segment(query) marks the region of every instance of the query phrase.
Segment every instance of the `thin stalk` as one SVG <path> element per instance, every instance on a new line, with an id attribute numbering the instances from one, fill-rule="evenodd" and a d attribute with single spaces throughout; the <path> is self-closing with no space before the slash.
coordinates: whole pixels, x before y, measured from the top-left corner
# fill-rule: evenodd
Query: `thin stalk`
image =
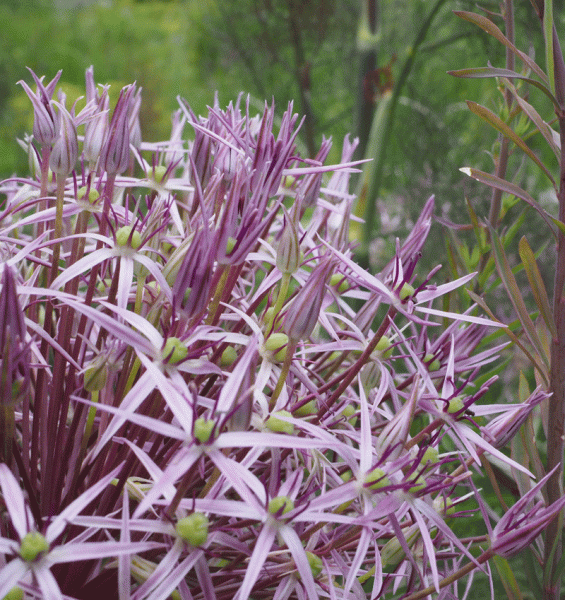
<path id="1" fill-rule="evenodd" d="M 376 218 L 376 201 L 381 187 L 388 140 L 391 138 L 395 112 L 399 102 L 400 94 L 413 66 L 419 48 L 424 41 L 429 30 L 438 12 L 446 0 L 436 0 L 435 4 L 418 32 L 405 61 L 400 75 L 393 89 L 391 101 L 383 131 L 382 140 L 374 157 L 375 163 L 372 180 L 370 186 L 373 191 L 370 198 L 368 196 L 365 216 L 365 223 L 359 259 L 362 263 L 368 263 L 368 248 L 373 235 Z"/>

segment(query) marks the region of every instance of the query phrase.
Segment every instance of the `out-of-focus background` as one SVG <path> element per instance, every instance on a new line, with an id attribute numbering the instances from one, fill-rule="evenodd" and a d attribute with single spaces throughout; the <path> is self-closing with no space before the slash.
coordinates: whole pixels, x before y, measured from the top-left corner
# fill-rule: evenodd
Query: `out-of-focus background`
<path id="1" fill-rule="evenodd" d="M 448 70 L 487 65 L 504 66 L 504 49 L 495 39 L 452 14 L 454 9 L 478 11 L 471 0 L 301 0 L 15 0 L 0 1 L 0 178 L 27 173 L 27 157 L 14 140 L 32 129 L 33 110 L 18 80 L 32 81 L 26 66 L 50 80 L 60 68 L 63 72 L 60 84 L 71 99 L 84 94 L 84 71 L 93 64 L 96 82 L 111 85 L 111 97 L 115 102 L 120 87 L 135 80 L 143 88 L 142 121 L 143 140 L 155 141 L 169 136 L 171 112 L 176 108 L 178 94 L 187 99 L 196 114 L 203 113 L 218 91 L 221 106 L 236 98 L 240 92 L 251 95 L 251 104 L 261 111 L 264 101 L 274 98 L 280 115 L 292 99 L 296 111 L 307 116 L 299 141 L 304 154 L 314 155 L 324 135 L 333 137 L 334 145 L 329 160 L 338 161 L 344 136 L 348 133 L 366 139 L 374 112 L 386 90 L 397 85 L 415 42 L 434 6 L 439 5 L 403 82 L 392 128 L 386 140 L 386 154 L 379 193 L 387 208 L 381 212 L 381 231 L 403 235 L 431 192 L 437 195 L 439 212 L 458 221 L 466 194 L 473 200 L 478 214 L 489 201 L 490 191 L 484 186 L 475 185 L 458 170 L 469 165 L 492 173 L 497 136 L 466 108 L 465 99 L 472 99 L 497 111 L 504 100 L 492 80 L 459 80 L 446 74 Z M 542 38 L 529 1 L 515 2 L 517 41 L 543 63 Z M 523 174 L 542 197 L 546 190 L 538 169 Z M 551 163 L 550 151 L 534 135 L 528 143 Z M 494 14 L 501 10 L 499 1 L 481 3 L 484 9 Z M 562 23 L 564 11 L 556 6 L 556 21 Z"/>

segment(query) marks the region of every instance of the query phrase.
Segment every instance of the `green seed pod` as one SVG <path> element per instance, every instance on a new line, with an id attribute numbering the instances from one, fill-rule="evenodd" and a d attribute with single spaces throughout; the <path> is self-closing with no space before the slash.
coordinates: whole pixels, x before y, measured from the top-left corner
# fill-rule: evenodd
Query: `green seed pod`
<path id="1" fill-rule="evenodd" d="M 315 401 L 311 400 L 298 408 L 298 409 L 294 410 L 293 413 L 295 417 L 304 417 L 312 415 L 317 412 L 317 406 Z"/>
<path id="2" fill-rule="evenodd" d="M 415 288 L 411 285 L 407 283 L 404 283 L 401 288 L 399 294 L 400 299 L 403 300 L 413 295 L 415 291 Z"/>
<path id="3" fill-rule="evenodd" d="M 141 237 L 140 233 L 136 229 L 132 234 L 133 227 L 128 225 L 129 226 L 124 226 L 117 230 L 116 235 L 116 244 L 121 247 L 128 245 L 128 241 L 130 247 L 135 250 L 139 248 L 141 244 Z"/>
<path id="4" fill-rule="evenodd" d="M 209 442 L 215 425 L 215 421 L 211 419 L 207 419 L 203 417 L 200 417 L 195 420 L 194 425 L 194 437 L 204 444 Z"/>
<path id="5" fill-rule="evenodd" d="M 421 464 L 425 465 L 427 463 L 431 463 L 431 465 L 435 465 L 438 459 L 439 451 L 434 447 L 430 446 L 426 448 L 421 460 Z"/>
<path id="6" fill-rule="evenodd" d="M 440 361 L 436 358 L 437 359 L 434 359 L 434 355 L 430 354 L 426 354 L 424 357 L 423 362 L 427 364 L 428 365 L 428 369 L 430 372 L 434 372 L 440 369 L 441 365 Z"/>
<path id="7" fill-rule="evenodd" d="M 13 588 L 6 594 L 2 600 L 22 600 L 24 596 L 24 593 L 22 589 L 17 586 Z"/>
<path id="8" fill-rule="evenodd" d="M 323 563 L 321 558 L 315 554 L 309 551 L 306 551 L 307 559 L 314 578 L 317 578 L 321 572 L 323 568 Z"/>
<path id="9" fill-rule="evenodd" d="M 86 199 L 90 204 L 94 204 L 100 196 L 99 192 L 95 189 L 91 188 Z M 87 186 L 83 186 L 78 189 L 77 196 L 78 200 L 82 200 L 86 197 Z"/>
<path id="10" fill-rule="evenodd" d="M 381 551 L 381 560 L 384 567 L 396 567 L 406 556 L 404 551 L 397 537 L 392 537 L 385 545 Z M 404 534 L 409 548 L 412 547 L 420 536 L 419 524 L 415 524 L 409 528 Z"/>
<path id="11" fill-rule="evenodd" d="M 265 340 L 264 347 L 275 362 L 284 362 L 287 352 L 287 346 L 289 339 L 287 335 L 283 333 L 273 333 Z"/>
<path id="12" fill-rule="evenodd" d="M 368 473 L 365 477 L 365 485 L 369 484 L 367 488 L 374 490 L 380 489 L 386 487 L 390 485 L 390 481 L 384 470 L 380 468 L 376 467 Z"/>
<path id="13" fill-rule="evenodd" d="M 462 410 L 464 405 L 463 400 L 460 396 L 457 396 L 449 400 L 449 405 L 448 403 L 447 411 L 449 414 L 453 414 L 458 412 Z"/>
<path id="14" fill-rule="evenodd" d="M 264 425 L 269 429 L 274 432 L 281 433 L 294 434 L 294 425 L 290 423 L 279 418 L 279 416 L 288 417 L 292 417 L 291 413 L 285 410 L 281 410 L 276 412 L 269 416 Z"/>
<path id="15" fill-rule="evenodd" d="M 90 363 L 84 374 L 84 389 L 90 392 L 96 392 L 102 390 L 106 384 L 108 376 L 108 368 L 107 363 L 104 357 L 99 356 Z"/>
<path id="16" fill-rule="evenodd" d="M 410 487 L 408 491 L 413 494 L 417 494 L 420 491 L 426 487 L 427 483 L 426 479 L 422 476 L 419 476 L 414 482 L 412 486 Z"/>
<path id="17" fill-rule="evenodd" d="M 229 255 L 234 249 L 237 243 L 237 239 L 231 236 L 229 236 L 226 245 L 226 255 Z"/>
<path id="18" fill-rule="evenodd" d="M 146 175 L 148 179 L 152 179 L 155 183 L 160 184 L 164 182 L 165 176 L 168 168 L 162 165 L 158 166 L 149 169 Z"/>
<path id="19" fill-rule="evenodd" d="M 176 532 L 178 536 L 192 546 L 201 546 L 207 541 L 208 535 L 209 519 L 202 513 L 196 512 L 178 521 L 175 527 Z"/>
<path id="20" fill-rule="evenodd" d="M 233 346 L 227 346 L 222 353 L 220 360 L 220 366 L 223 368 L 228 367 L 235 363 L 238 356 L 237 352 Z"/>
<path id="21" fill-rule="evenodd" d="M 349 289 L 349 284 L 345 276 L 340 273 L 335 273 L 330 277 L 329 286 L 336 288 L 337 292 L 343 293 Z"/>
<path id="22" fill-rule="evenodd" d="M 188 350 L 183 342 L 178 337 L 171 337 L 166 340 L 162 353 L 163 360 L 168 360 L 168 364 L 177 364 L 186 358 L 188 354 Z"/>
<path id="23" fill-rule="evenodd" d="M 457 511 L 454 501 L 448 497 L 444 499 L 444 497 L 440 495 L 433 499 L 433 508 L 441 515 L 445 517 L 451 516 Z"/>
<path id="24" fill-rule="evenodd" d="M 32 562 L 37 558 L 39 554 L 49 551 L 49 544 L 43 535 L 36 531 L 32 531 L 25 535 L 21 542 L 20 549 L 20 555 L 22 559 L 28 562 Z"/>
<path id="25" fill-rule="evenodd" d="M 294 502 L 287 496 L 278 496 L 271 499 L 268 505 L 268 512 L 272 514 L 277 514 L 282 508 L 282 514 L 286 514 L 294 508 Z"/>
<path id="26" fill-rule="evenodd" d="M 376 346 L 376 350 L 380 355 L 381 359 L 388 359 L 392 354 L 393 350 L 391 347 L 391 341 L 387 336 L 383 335 L 379 340 Z"/>

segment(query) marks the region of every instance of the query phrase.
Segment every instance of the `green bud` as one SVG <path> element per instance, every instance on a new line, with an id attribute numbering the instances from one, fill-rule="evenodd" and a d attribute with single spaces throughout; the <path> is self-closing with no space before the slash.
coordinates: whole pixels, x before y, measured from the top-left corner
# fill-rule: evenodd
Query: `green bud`
<path id="1" fill-rule="evenodd" d="M 427 364 L 428 365 L 428 369 L 430 372 L 434 372 L 440 369 L 441 365 L 440 361 L 438 359 L 434 359 L 434 355 L 428 353 L 424 357 L 423 362 Z"/>
<path id="2" fill-rule="evenodd" d="M 400 300 L 404 300 L 409 297 L 413 295 L 415 291 L 415 288 L 411 285 L 407 283 L 404 283 L 399 293 Z"/>
<path id="3" fill-rule="evenodd" d="M 123 247 L 127 245 L 129 241 L 129 246 L 135 250 L 140 247 L 141 243 L 141 237 L 140 233 L 136 230 L 132 233 L 133 227 L 128 225 L 129 226 L 124 226 L 117 230 L 116 235 L 116 244 Z M 131 235 L 131 242 L 130 240 Z"/>
<path id="4" fill-rule="evenodd" d="M 291 413 L 285 410 L 280 411 L 276 412 L 269 416 L 264 425 L 269 429 L 274 432 L 281 433 L 294 434 L 294 426 L 293 424 L 278 418 L 278 416 L 291 417 Z"/>
<path id="5" fill-rule="evenodd" d="M 458 412 L 462 410 L 464 405 L 463 400 L 460 396 L 457 396 L 451 399 L 450 400 L 447 409 L 448 414 L 453 414 Z"/>
<path id="6" fill-rule="evenodd" d="M 277 514 L 282 508 L 282 514 L 286 514 L 294 508 L 294 502 L 287 496 L 279 496 L 272 498 L 268 505 L 268 512 L 272 514 Z"/>
<path id="7" fill-rule="evenodd" d="M 237 239 L 231 236 L 230 236 L 227 241 L 226 248 L 226 255 L 229 255 L 234 250 L 235 246 L 237 243 Z"/>
<path id="8" fill-rule="evenodd" d="M 88 194 L 87 200 L 90 204 L 94 204 L 98 199 L 100 197 L 100 193 L 95 189 L 91 188 Z M 82 200 L 86 197 L 87 186 L 83 186 L 78 189 L 77 196 L 78 200 Z"/>
<path id="9" fill-rule="evenodd" d="M 24 596 L 24 593 L 22 589 L 17 586 L 13 588 L 4 596 L 3 600 L 22 600 Z"/>
<path id="10" fill-rule="evenodd" d="M 414 482 L 412 486 L 409 488 L 409 492 L 413 494 L 417 494 L 420 491 L 425 488 L 427 484 L 426 480 L 423 476 L 419 476 Z"/>
<path id="11" fill-rule="evenodd" d="M 152 180 L 159 184 L 163 183 L 167 171 L 167 167 L 160 165 L 162 166 L 155 166 L 155 168 L 150 168 L 147 174 L 147 178 Z"/>
<path id="12" fill-rule="evenodd" d="M 381 560 L 384 567 L 396 567 L 405 557 L 405 553 L 397 537 L 392 537 L 385 545 L 381 551 Z M 420 536 L 419 526 L 416 524 L 409 528 L 404 534 L 408 547 L 411 548 Z"/>
<path id="13" fill-rule="evenodd" d="M 209 519 L 202 513 L 196 512 L 188 516 L 179 520 L 175 527 L 176 532 L 178 536 L 192 546 L 201 546 L 207 541 L 208 535 Z"/>
<path id="14" fill-rule="evenodd" d="M 317 578 L 321 572 L 323 568 L 323 563 L 321 558 L 315 554 L 309 551 L 306 551 L 307 559 L 314 578 Z"/>
<path id="15" fill-rule="evenodd" d="M 20 555 L 22 559 L 28 562 L 32 562 L 37 558 L 39 554 L 49 551 L 49 544 L 43 535 L 36 531 L 32 531 L 25 535 L 21 542 L 20 549 Z"/>
<path id="16" fill-rule="evenodd" d="M 90 363 L 90 365 L 86 370 L 84 374 L 84 389 L 90 392 L 96 392 L 102 390 L 106 384 L 108 376 L 108 367 L 104 358 L 98 357 Z"/>
<path id="17" fill-rule="evenodd" d="M 200 417 L 195 420 L 194 425 L 194 437 L 204 444 L 209 442 L 212 434 L 213 429 L 215 425 L 215 421 L 211 419 L 207 419 L 203 417 Z"/>
<path id="18" fill-rule="evenodd" d="M 304 417 L 312 415 L 317 412 L 317 406 L 315 401 L 311 400 L 298 408 L 293 412 L 294 416 L 299 417 Z"/>
<path id="19" fill-rule="evenodd" d="M 343 293 L 349 289 L 349 284 L 345 276 L 340 273 L 334 273 L 330 279 L 329 286 L 336 288 L 339 293 Z"/>
<path id="20" fill-rule="evenodd" d="M 265 340 L 264 347 L 271 355 L 274 361 L 279 362 L 284 362 L 287 354 L 287 346 L 289 339 L 287 335 L 283 333 L 273 333 Z"/>
<path id="21" fill-rule="evenodd" d="M 265 312 L 263 317 L 264 329 L 266 330 L 270 329 L 271 326 L 275 317 L 274 307 L 269 307 Z"/>
<path id="22" fill-rule="evenodd" d="M 383 359 L 389 358 L 392 354 L 393 350 L 391 347 L 391 341 L 387 336 L 383 335 L 379 340 L 376 346 L 376 351 L 380 354 Z"/>
<path id="23" fill-rule="evenodd" d="M 220 360 L 220 366 L 225 368 L 230 366 L 236 362 L 238 356 L 237 352 L 233 346 L 227 346 L 222 353 Z"/>
<path id="24" fill-rule="evenodd" d="M 453 515 L 456 511 L 455 502 L 449 497 L 445 498 L 439 494 L 433 501 L 433 507 L 441 516 L 447 517 Z"/>
<path id="25" fill-rule="evenodd" d="M 390 481 L 384 470 L 380 468 L 376 467 L 365 476 L 365 484 L 371 484 L 367 486 L 369 489 L 376 490 L 390 485 Z"/>
<path id="26" fill-rule="evenodd" d="M 179 338 L 175 337 L 171 337 L 166 339 L 165 345 L 162 351 L 162 356 L 164 360 L 168 358 L 168 364 L 176 364 L 185 359 L 188 354 L 188 350 L 183 342 Z"/>
<path id="27" fill-rule="evenodd" d="M 439 451 L 434 447 L 430 446 L 426 448 L 426 449 L 422 457 L 421 463 L 424 465 L 427 463 L 432 463 L 430 464 L 435 465 L 438 459 Z"/>

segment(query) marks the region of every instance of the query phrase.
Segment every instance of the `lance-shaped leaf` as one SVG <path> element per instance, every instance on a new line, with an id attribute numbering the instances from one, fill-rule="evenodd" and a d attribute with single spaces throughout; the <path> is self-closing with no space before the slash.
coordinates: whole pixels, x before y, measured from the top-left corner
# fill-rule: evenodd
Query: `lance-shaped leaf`
<path id="1" fill-rule="evenodd" d="M 549 385 L 549 378 L 548 369 L 538 361 L 522 343 L 518 337 L 512 332 L 512 324 L 506 326 L 504 332 L 511 340 L 513 344 L 521 350 L 535 368 L 544 378 L 546 385 Z M 476 304 L 484 310 L 493 321 L 497 321 L 497 319 L 482 297 L 476 294 L 471 289 L 466 289 L 467 293 Z"/>
<path id="2" fill-rule="evenodd" d="M 560 143 L 559 134 L 548 124 L 542 118 L 532 105 L 527 102 L 521 97 L 513 84 L 509 80 L 504 81 L 506 87 L 512 94 L 520 107 L 535 125 L 538 130 L 542 135 L 549 145 L 558 159 L 560 158 Z"/>
<path id="3" fill-rule="evenodd" d="M 447 74 L 457 77 L 464 78 L 484 78 L 503 77 L 509 79 L 520 79 L 540 89 L 552 102 L 557 109 L 559 106 L 557 100 L 548 87 L 536 80 L 511 70 L 502 68 L 489 66 L 485 67 L 475 67 L 458 70 L 447 71 Z"/>
<path id="4" fill-rule="evenodd" d="M 501 189 L 502 191 L 520 198 L 526 202 L 539 213 L 549 227 L 555 237 L 556 237 L 554 225 L 557 225 L 565 234 L 565 224 L 561 223 L 549 215 L 527 192 L 518 186 L 494 175 L 472 168 L 463 167 L 460 171 L 473 178 L 494 188 Z"/>
<path id="5" fill-rule="evenodd" d="M 557 331 L 546 288 L 537 265 L 534 254 L 525 237 L 521 237 L 519 244 L 519 253 L 527 275 L 534 297 L 536 304 L 545 323 L 553 338 L 557 339 Z"/>
<path id="6" fill-rule="evenodd" d="M 532 320 L 528 312 L 522 296 L 503 249 L 500 239 L 494 229 L 489 226 L 490 234 L 497 268 L 504 286 L 515 309 L 526 334 L 530 342 L 547 367 L 549 366 L 547 357 Z"/>
<path id="7" fill-rule="evenodd" d="M 522 61 L 526 65 L 546 83 L 548 82 L 547 76 L 539 66 L 528 55 L 521 51 L 505 37 L 501 30 L 491 21 L 487 18 L 481 15 L 464 11 L 454 11 L 455 14 L 461 18 L 477 25 L 489 34 L 493 36 L 518 56 Z"/>
<path id="8" fill-rule="evenodd" d="M 552 175 L 545 166 L 535 154 L 527 145 L 522 138 L 515 133 L 507 124 L 489 109 L 471 101 L 466 101 L 470 110 L 489 124 L 494 128 L 512 141 L 534 161 L 547 176 L 555 188 L 555 182 Z"/>

